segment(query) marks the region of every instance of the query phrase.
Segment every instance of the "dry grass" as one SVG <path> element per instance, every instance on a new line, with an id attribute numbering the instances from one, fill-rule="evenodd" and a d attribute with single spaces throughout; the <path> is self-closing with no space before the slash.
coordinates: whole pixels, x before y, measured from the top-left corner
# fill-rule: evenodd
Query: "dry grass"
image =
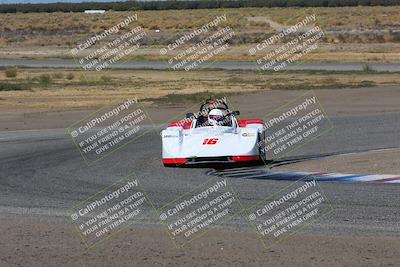
<path id="1" fill-rule="evenodd" d="M 388 28 L 400 26 L 400 6 L 390 6 L 386 7 L 376 6 L 371 7 L 363 6 L 362 7 L 308 8 L 256 8 L 222 9 L 178 10 L 154 11 L 138 11 L 140 24 L 147 29 L 155 29 L 179 31 L 198 27 L 203 25 L 216 16 L 226 13 L 229 21 L 225 23 L 238 30 L 245 29 L 249 31 L 254 30 L 268 30 L 268 26 L 263 23 L 253 23 L 248 21 L 245 17 L 260 16 L 267 16 L 273 20 L 285 25 L 292 25 L 304 18 L 308 14 L 316 13 L 318 25 L 327 31 L 335 29 L 344 30 L 359 29 L 357 30 Z M 117 12 L 109 11 L 102 15 L 89 15 L 81 13 L 63 13 L 59 12 L 46 14 L 38 13 L 0 14 L 0 31 L 65 31 L 85 33 L 90 32 L 95 32 L 107 29 L 121 21 L 123 18 L 135 13 L 131 11 Z"/>
<path id="2" fill-rule="evenodd" d="M 354 73 L 304 72 L 285 72 L 269 73 L 249 71 L 208 71 L 208 70 L 184 72 L 137 70 L 115 70 L 105 73 L 62 70 L 19 69 L 17 78 L 6 78 L 4 71 L 0 71 L 0 83 L 30 83 L 31 87 L 30 91 L 6 91 L 0 92 L 0 107 L 1 111 L 26 110 L 54 110 L 95 108 L 104 105 L 110 101 L 117 98 L 135 95 L 142 99 L 156 99 L 170 95 L 167 99 L 175 99 L 174 101 L 187 101 L 194 98 L 190 95 L 197 93 L 196 97 L 205 92 L 213 93 L 242 94 L 263 90 L 276 90 L 315 89 L 330 88 L 334 89 L 348 87 L 361 87 L 387 85 L 400 85 L 400 76 L 396 73 L 366 73 L 362 72 Z M 52 78 L 49 83 L 44 86 L 39 79 L 45 74 Z M 74 75 L 74 79 L 68 81 L 67 77 L 70 72 Z M 62 78 L 58 73 L 63 73 Z"/>
<path id="3" fill-rule="evenodd" d="M 217 16 L 226 13 L 228 20 L 220 25 L 230 25 L 239 36 L 228 52 L 215 58 L 219 60 L 252 60 L 248 53 L 249 45 L 262 41 L 274 31 L 267 23 L 250 21 L 249 17 L 258 16 L 264 16 L 284 25 L 292 25 L 301 20 L 307 15 L 314 13 L 317 15 L 317 23 L 326 33 L 325 43 L 335 45 L 334 50 L 321 48 L 302 59 L 308 61 L 335 60 L 359 61 L 400 62 L 400 52 L 399 36 L 387 31 L 391 29 L 398 29 L 400 25 L 400 6 L 382 7 L 376 6 L 372 7 L 301 8 L 258 8 L 195 10 L 138 11 L 139 21 L 130 25 L 141 25 L 148 34 L 148 38 L 143 41 L 143 47 L 127 59 L 135 60 L 139 59 L 158 60 L 163 59 L 159 53 L 160 46 L 171 42 L 182 34 L 205 24 Z M 115 12 L 111 11 L 101 15 L 89 15 L 81 13 L 54 13 L 46 14 L 40 13 L 0 14 L 0 58 L 19 58 L 23 57 L 34 58 L 71 58 L 69 50 L 91 36 L 115 25 L 134 12 Z M 379 51 L 375 51 L 372 45 L 368 51 L 356 50 L 361 46 L 378 43 L 391 44 L 386 47 L 382 47 Z M 354 45 L 341 47 L 345 43 Z M 154 31 L 160 29 L 159 34 Z"/>

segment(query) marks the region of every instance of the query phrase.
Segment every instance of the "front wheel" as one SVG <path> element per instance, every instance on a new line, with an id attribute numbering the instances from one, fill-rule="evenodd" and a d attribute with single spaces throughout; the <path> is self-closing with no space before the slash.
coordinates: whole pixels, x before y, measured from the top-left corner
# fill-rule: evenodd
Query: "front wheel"
<path id="1" fill-rule="evenodd" d="M 259 133 L 258 136 L 257 144 L 260 157 L 261 160 L 264 161 L 266 160 L 266 155 L 264 138 L 264 131 L 263 133 Z"/>

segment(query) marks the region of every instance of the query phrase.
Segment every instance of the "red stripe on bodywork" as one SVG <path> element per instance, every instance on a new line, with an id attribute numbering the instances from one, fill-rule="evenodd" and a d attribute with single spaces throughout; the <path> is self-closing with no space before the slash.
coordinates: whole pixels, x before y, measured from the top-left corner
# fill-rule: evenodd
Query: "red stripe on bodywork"
<path id="1" fill-rule="evenodd" d="M 178 165 L 187 163 L 188 160 L 185 158 L 165 158 L 167 159 L 162 159 L 164 165 Z"/>
<path id="2" fill-rule="evenodd" d="M 243 162 L 254 161 L 258 161 L 260 159 L 259 155 L 254 155 L 256 156 L 232 156 L 232 160 L 236 162 Z"/>
<path id="3" fill-rule="evenodd" d="M 263 126 L 264 122 L 262 119 L 243 119 L 241 120 L 237 120 L 239 127 L 245 127 L 250 124 L 262 124 Z"/>
<path id="4" fill-rule="evenodd" d="M 186 121 L 184 122 L 170 122 L 170 124 L 166 127 L 182 127 L 184 129 L 190 129 L 191 123 L 191 121 Z"/>

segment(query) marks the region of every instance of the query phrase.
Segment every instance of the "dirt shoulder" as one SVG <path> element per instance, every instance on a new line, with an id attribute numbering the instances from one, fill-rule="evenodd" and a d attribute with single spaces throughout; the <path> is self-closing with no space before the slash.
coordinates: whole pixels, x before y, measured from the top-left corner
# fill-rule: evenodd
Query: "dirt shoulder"
<path id="1" fill-rule="evenodd" d="M 28 219 L 21 220 L 15 219 L 2 220 L 0 229 L 3 234 L 0 250 L 1 257 L 0 262 L 2 266 L 108 266 L 257 266 L 395 266 L 399 265 L 398 252 L 400 240 L 387 237 L 365 237 L 308 235 L 300 233 L 266 250 L 253 233 L 212 230 L 204 236 L 182 249 L 176 250 L 164 229 L 157 226 L 149 227 L 138 226 L 130 227 L 90 249 L 86 249 L 76 232 L 70 224 L 49 224 Z"/>
<path id="2" fill-rule="evenodd" d="M 111 70 L 103 73 L 97 72 L 83 72 L 78 70 L 58 69 L 7 69 L 0 72 L 0 112 L 19 111 L 27 111 L 31 112 L 85 109 L 94 109 L 99 108 L 117 99 L 135 96 L 150 104 L 169 103 L 173 106 L 178 106 L 188 102 L 194 102 L 203 100 L 212 94 L 245 95 L 252 93 L 266 93 L 261 98 L 267 106 L 276 101 L 273 97 L 269 102 L 267 97 L 275 95 L 271 91 L 278 91 L 279 96 L 290 97 L 291 93 L 286 91 L 297 91 L 330 89 L 330 90 L 400 86 L 400 75 L 396 73 L 370 72 L 366 71 L 354 72 L 302 71 L 267 72 L 253 71 L 199 70 L 189 72 L 183 71 L 155 70 Z M 14 70 L 16 77 L 7 77 L 7 72 L 11 72 Z M 381 98 L 380 93 L 375 98 Z"/>

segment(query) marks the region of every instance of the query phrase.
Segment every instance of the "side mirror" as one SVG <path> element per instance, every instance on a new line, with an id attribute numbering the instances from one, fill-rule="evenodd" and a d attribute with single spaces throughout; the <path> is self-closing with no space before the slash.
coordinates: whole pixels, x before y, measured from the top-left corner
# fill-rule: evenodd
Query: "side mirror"
<path id="1" fill-rule="evenodd" d="M 186 118 L 189 118 L 187 119 L 192 118 L 193 120 L 194 116 L 194 113 L 186 113 Z"/>
<path id="2" fill-rule="evenodd" d="M 234 111 L 231 113 L 235 116 L 239 116 L 240 115 L 240 111 Z"/>

